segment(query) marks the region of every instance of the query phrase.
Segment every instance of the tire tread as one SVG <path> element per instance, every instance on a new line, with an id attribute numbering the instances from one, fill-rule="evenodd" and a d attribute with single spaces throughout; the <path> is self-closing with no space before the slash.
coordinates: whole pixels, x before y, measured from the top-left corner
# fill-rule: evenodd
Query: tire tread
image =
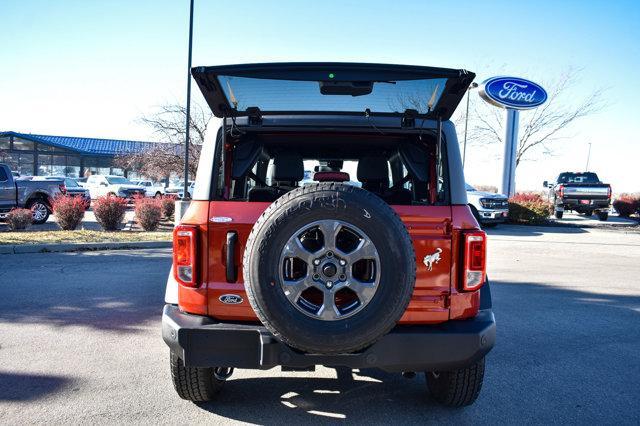
<path id="1" fill-rule="evenodd" d="M 171 351 L 170 356 L 170 366 L 172 381 L 175 389 L 179 396 L 183 399 L 195 402 L 203 402 L 212 400 L 220 391 L 225 381 L 218 380 L 214 377 L 212 368 L 193 367 L 185 367 L 181 359 Z"/>
<path id="2" fill-rule="evenodd" d="M 485 364 L 484 357 L 481 360 L 465 368 L 453 371 L 441 372 L 437 379 L 432 376 L 430 372 L 426 373 L 427 381 L 427 386 L 431 395 L 435 400 L 444 405 L 454 407 L 460 407 L 472 404 L 478 397 L 482 387 L 484 375 Z"/>

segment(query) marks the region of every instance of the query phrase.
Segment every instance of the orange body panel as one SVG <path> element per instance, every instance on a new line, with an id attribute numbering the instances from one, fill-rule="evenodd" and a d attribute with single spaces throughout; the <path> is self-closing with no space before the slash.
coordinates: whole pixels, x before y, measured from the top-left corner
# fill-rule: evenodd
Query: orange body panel
<path id="1" fill-rule="evenodd" d="M 194 289 L 179 285 L 179 305 L 184 311 L 196 314 L 204 314 L 223 320 L 254 322 L 258 320 L 246 297 L 242 273 L 242 254 L 254 223 L 270 203 L 222 201 L 209 202 L 194 201 L 181 223 L 199 225 L 202 235 L 200 243 L 201 251 L 200 286 Z M 416 286 L 409 305 L 399 324 L 423 324 L 444 322 L 450 319 L 467 318 L 475 315 L 479 307 L 479 291 L 471 293 L 461 293 L 456 290 L 458 278 L 459 238 L 461 229 L 479 229 L 467 206 L 405 206 L 396 205 L 392 206 L 407 228 L 412 239 L 416 258 Z M 227 233 L 233 231 L 238 234 L 235 262 L 238 269 L 236 283 L 229 283 L 226 279 L 225 251 Z M 243 302 L 236 305 L 223 304 L 219 297 L 225 294 L 234 294 L 243 297 Z M 432 264 L 431 272 L 423 261 L 425 256 L 435 253 L 441 249 L 439 262 Z"/>

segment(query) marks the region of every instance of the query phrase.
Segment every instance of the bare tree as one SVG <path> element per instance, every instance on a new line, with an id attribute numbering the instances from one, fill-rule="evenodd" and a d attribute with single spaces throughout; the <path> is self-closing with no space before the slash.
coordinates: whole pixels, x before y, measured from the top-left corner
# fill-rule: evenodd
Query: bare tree
<path id="1" fill-rule="evenodd" d="M 603 101 L 604 89 L 596 89 L 583 99 L 577 102 L 571 102 L 568 98 L 573 87 L 579 79 L 579 70 L 570 69 L 565 72 L 555 81 L 548 84 L 548 101 L 539 108 L 529 111 L 521 111 L 519 137 L 516 156 L 516 166 L 523 160 L 530 158 L 531 154 L 537 150 L 542 149 L 543 154 L 548 155 L 553 153 L 554 143 L 569 136 L 567 132 L 576 121 L 600 111 L 605 105 Z M 470 113 L 468 141 L 480 143 L 504 143 L 504 111 L 476 98 L 473 102 L 473 117 Z"/>
<path id="2" fill-rule="evenodd" d="M 184 178 L 184 152 L 186 107 L 177 103 L 161 105 L 156 112 L 148 116 L 142 116 L 138 121 L 149 126 L 158 140 L 165 143 L 147 151 L 122 155 L 117 157 L 115 161 L 118 166 L 124 169 L 133 170 L 152 179 L 162 179 L 174 174 Z M 202 144 L 204 143 L 212 116 L 210 112 L 205 111 L 200 104 L 194 103 L 191 108 L 190 122 L 189 172 L 190 176 L 195 176 Z"/>

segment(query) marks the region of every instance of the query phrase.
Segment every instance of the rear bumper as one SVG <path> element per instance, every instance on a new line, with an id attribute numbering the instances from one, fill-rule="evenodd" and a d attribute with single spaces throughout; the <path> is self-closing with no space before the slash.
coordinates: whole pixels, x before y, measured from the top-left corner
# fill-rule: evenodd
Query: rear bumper
<path id="1" fill-rule="evenodd" d="M 304 368 L 316 365 L 339 366 L 354 368 L 378 368 L 388 371 L 412 371 L 451 370 L 461 368 L 475 362 L 491 350 L 495 342 L 495 320 L 491 309 L 481 310 L 474 319 L 447 322 L 439 325 L 399 326 L 370 347 L 358 353 L 333 355 L 307 354 L 296 351 L 278 340 L 263 326 L 239 324 L 221 323 L 207 317 L 182 313 L 176 305 L 165 305 L 162 323 L 163 340 L 184 362 L 186 366 L 209 367 L 229 367 L 255 369 L 268 369 L 278 366 L 294 368 Z"/>
<path id="2" fill-rule="evenodd" d="M 597 210 L 608 209 L 610 206 L 610 199 L 582 199 L 566 198 L 562 200 L 558 200 L 556 206 L 556 210 L 559 210 L 558 207 L 569 210 L 582 210 L 586 211 L 599 209 Z"/>

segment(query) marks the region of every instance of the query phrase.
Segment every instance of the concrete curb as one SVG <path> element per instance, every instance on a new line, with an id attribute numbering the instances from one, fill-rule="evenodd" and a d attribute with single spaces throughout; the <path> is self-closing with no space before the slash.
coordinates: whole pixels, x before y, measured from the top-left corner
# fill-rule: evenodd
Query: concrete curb
<path id="1" fill-rule="evenodd" d="M 157 248 L 168 248 L 172 247 L 172 241 L 151 241 L 149 242 L 113 242 L 91 243 L 76 243 L 54 244 L 31 244 L 9 245 L 0 245 L 0 254 L 15 254 L 36 253 L 59 252 L 87 251 L 102 250 L 144 249 Z"/>

